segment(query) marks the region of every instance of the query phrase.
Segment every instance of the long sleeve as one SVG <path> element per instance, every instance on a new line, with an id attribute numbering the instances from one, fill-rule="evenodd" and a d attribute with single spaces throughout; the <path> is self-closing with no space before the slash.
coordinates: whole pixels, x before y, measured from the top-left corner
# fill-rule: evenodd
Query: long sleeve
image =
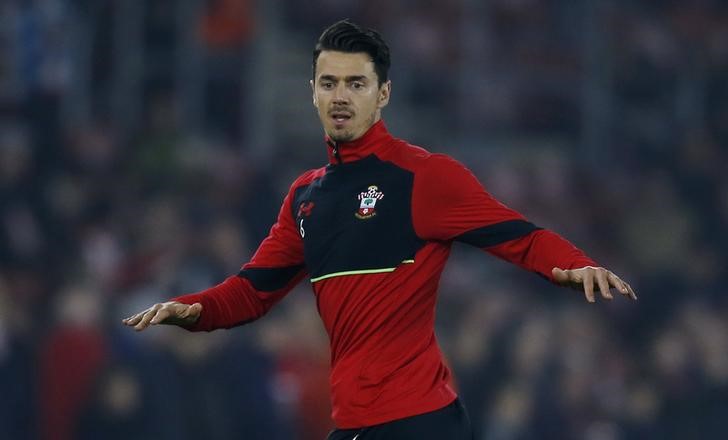
<path id="1" fill-rule="evenodd" d="M 268 235 L 261 243 L 251 260 L 243 266 L 238 274 L 230 277 L 220 284 L 200 292 L 177 297 L 172 300 L 188 304 L 201 303 L 203 308 L 200 318 L 196 324 L 187 328 L 193 331 L 209 331 L 220 328 L 230 328 L 256 320 L 265 314 L 300 282 L 307 274 L 304 263 L 303 243 L 294 222 L 292 208 L 292 201 L 295 189 L 304 181 L 309 173 L 306 173 L 294 182 L 282 205 L 276 222 L 272 227 Z"/>
<path id="2" fill-rule="evenodd" d="M 455 160 L 445 155 L 433 154 L 416 176 L 413 194 L 413 220 L 418 236 L 426 240 L 459 241 L 478 247 L 493 255 L 541 275 L 553 282 L 552 267 L 575 268 L 597 264 L 572 244 L 554 232 L 538 227 L 524 218 L 521 214 L 499 202 L 486 191 L 471 171 Z"/>

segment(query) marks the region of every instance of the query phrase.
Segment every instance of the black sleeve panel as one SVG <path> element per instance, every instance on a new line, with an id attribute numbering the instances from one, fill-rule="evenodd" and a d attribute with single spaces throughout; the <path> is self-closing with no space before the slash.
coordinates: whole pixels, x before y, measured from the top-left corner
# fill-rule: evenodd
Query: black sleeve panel
<path id="1" fill-rule="evenodd" d="M 501 244 L 527 235 L 542 228 L 536 226 L 532 223 L 525 220 L 509 220 L 468 231 L 456 237 L 455 240 L 464 243 L 481 248 L 489 247 Z"/>
<path id="2" fill-rule="evenodd" d="M 240 271 L 237 276 L 248 279 L 257 291 L 272 292 L 283 288 L 304 269 L 304 265 L 293 266 L 274 268 L 247 268 Z"/>

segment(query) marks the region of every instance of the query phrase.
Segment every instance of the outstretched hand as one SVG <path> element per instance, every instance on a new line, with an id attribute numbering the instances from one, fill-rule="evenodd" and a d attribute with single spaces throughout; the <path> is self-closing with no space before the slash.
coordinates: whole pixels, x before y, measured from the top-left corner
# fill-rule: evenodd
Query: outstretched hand
<path id="1" fill-rule="evenodd" d="M 190 305 L 173 301 L 158 303 L 143 311 L 122 320 L 123 324 L 129 326 L 133 326 L 136 331 L 141 331 L 152 325 L 163 324 L 184 326 L 194 324 L 199 318 L 202 311 L 202 304 L 196 303 Z"/>
<path id="2" fill-rule="evenodd" d="M 603 298 L 609 300 L 614 299 L 609 289 L 616 288 L 619 293 L 633 300 L 638 299 L 630 285 L 622 280 L 616 275 L 607 269 L 600 267 L 587 266 L 582 268 L 576 269 L 564 270 L 556 267 L 552 269 L 552 274 L 556 282 L 563 286 L 571 287 L 577 290 L 584 292 L 587 300 L 592 303 L 595 302 L 595 285 L 597 285 Z"/>

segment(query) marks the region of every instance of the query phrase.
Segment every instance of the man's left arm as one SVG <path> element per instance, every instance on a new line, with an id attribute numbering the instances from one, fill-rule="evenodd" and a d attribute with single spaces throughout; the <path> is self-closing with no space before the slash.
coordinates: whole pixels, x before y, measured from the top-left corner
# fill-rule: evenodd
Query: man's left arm
<path id="1" fill-rule="evenodd" d="M 556 233 L 539 227 L 528 221 L 519 213 L 499 202 L 486 191 L 474 175 L 460 163 L 445 155 L 434 154 L 416 174 L 413 196 L 413 219 L 418 236 L 429 240 L 458 241 L 478 247 L 500 258 L 537 273 L 557 284 L 583 290 L 588 301 L 595 302 L 595 289 L 599 290 L 604 299 L 613 299 L 609 288 L 615 288 L 622 294 L 632 299 L 637 299 L 631 287 L 608 269 L 601 267 L 574 245 Z"/>

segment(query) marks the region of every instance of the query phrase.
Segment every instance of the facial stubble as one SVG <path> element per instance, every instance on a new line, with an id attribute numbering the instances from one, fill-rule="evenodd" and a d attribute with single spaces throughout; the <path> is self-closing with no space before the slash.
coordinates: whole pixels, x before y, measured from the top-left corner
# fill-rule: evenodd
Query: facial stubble
<path id="1" fill-rule="evenodd" d="M 333 141 L 338 143 L 343 142 L 347 142 L 351 141 L 356 140 L 355 135 L 352 131 L 346 131 L 338 135 L 334 133 L 329 133 L 329 136 Z M 366 128 L 360 137 L 364 135 L 375 122 L 376 116 L 376 111 L 370 115 L 367 121 Z"/>

